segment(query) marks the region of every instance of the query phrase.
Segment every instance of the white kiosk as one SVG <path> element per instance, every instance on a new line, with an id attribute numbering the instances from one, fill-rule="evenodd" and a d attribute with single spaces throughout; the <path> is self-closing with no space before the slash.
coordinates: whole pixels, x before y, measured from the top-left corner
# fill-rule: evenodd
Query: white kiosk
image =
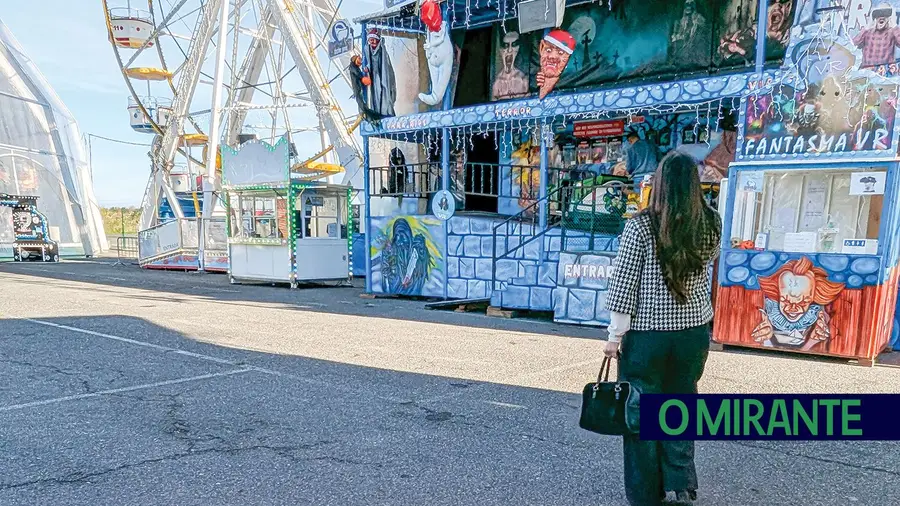
<path id="1" fill-rule="evenodd" d="M 352 195 L 350 187 L 309 180 L 308 175 L 290 170 L 287 139 L 283 138 L 273 146 L 261 141 L 249 141 L 236 150 L 223 148 L 223 186 L 228 198 L 230 276 L 233 284 L 245 281 L 290 283 L 293 289 L 298 283 L 349 279 L 352 275 L 352 215 L 350 204 Z"/>

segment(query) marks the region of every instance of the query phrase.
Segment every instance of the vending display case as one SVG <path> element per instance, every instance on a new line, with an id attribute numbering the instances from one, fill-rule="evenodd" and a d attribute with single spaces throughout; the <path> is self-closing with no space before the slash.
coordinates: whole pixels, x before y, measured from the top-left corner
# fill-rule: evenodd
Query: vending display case
<path id="1" fill-rule="evenodd" d="M 896 258 L 897 189 L 893 163 L 834 162 L 825 164 L 736 164 L 732 166 L 723 241 L 725 245 L 720 262 L 714 340 L 723 344 L 762 347 L 851 358 L 870 363 L 889 343 L 893 324 L 899 275 Z"/>

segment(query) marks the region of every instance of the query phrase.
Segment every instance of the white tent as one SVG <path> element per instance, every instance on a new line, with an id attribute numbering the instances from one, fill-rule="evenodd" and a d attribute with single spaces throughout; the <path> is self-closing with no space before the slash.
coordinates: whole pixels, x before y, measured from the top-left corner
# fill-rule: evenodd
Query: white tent
<path id="1" fill-rule="evenodd" d="M 39 196 L 38 209 L 47 217 L 50 236 L 59 243 L 61 256 L 95 255 L 108 248 L 99 208 L 94 195 L 91 171 L 80 131 L 71 114 L 4 24 L 0 20 L 0 193 Z M 10 221 L 9 209 L 0 208 L 0 253 L 12 241 L 11 230 L 6 230 Z"/>

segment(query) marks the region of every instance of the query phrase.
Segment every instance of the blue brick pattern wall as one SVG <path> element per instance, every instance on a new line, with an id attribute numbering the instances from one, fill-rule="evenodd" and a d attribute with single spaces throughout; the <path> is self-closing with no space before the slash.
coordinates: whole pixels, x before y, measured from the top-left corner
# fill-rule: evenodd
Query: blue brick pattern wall
<path id="1" fill-rule="evenodd" d="M 770 276 L 787 262 L 807 256 L 813 264 L 824 269 L 831 280 L 843 283 L 849 288 L 859 288 L 863 286 L 879 285 L 883 283 L 886 270 L 882 268 L 881 257 L 868 255 L 822 254 L 809 254 L 783 253 L 768 251 L 740 250 L 725 250 L 721 257 L 720 267 L 722 275 L 720 281 L 724 286 L 738 285 L 751 290 L 759 289 L 758 278 Z"/>
<path id="2" fill-rule="evenodd" d="M 566 265 L 591 265 L 606 268 L 612 265 L 614 261 L 614 253 L 605 254 L 564 252 L 559 257 L 557 277 L 558 282 L 553 294 L 554 321 L 565 323 L 600 326 L 608 326 L 610 321 L 609 313 L 605 308 L 608 286 L 608 279 L 591 277 L 565 278 L 564 271 Z"/>
<path id="3" fill-rule="evenodd" d="M 493 243 L 493 229 L 500 221 L 494 218 L 455 216 L 448 222 L 448 244 L 447 261 L 448 297 L 453 298 L 466 299 L 490 297 L 494 250 Z M 506 250 L 502 240 L 498 238 L 498 253 Z M 508 267 L 501 262 L 497 269 Z"/>

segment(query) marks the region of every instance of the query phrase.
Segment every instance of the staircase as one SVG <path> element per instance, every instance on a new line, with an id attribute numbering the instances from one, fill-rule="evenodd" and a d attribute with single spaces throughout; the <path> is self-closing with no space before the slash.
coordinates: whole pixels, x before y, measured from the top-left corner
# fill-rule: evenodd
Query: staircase
<path id="1" fill-rule="evenodd" d="M 493 241 L 494 245 L 491 302 L 492 306 L 514 309 L 552 310 L 552 291 L 555 287 L 558 255 L 561 250 L 561 232 L 559 226 L 559 215 L 552 211 L 553 203 L 558 203 L 564 188 L 560 187 L 497 225 L 493 228 Z M 541 212 L 547 212 L 547 227 L 541 228 L 539 219 Z"/>
<path id="2" fill-rule="evenodd" d="M 618 249 L 618 237 L 624 223 L 621 214 L 600 209 L 605 203 L 594 190 L 609 187 L 610 183 L 596 185 L 584 183 L 580 185 L 560 187 L 494 227 L 493 232 L 494 251 L 491 305 L 507 309 L 525 309 L 537 311 L 553 311 L 557 289 L 560 254 L 564 251 L 569 252 L 600 251 L 613 252 Z M 540 227 L 538 215 L 545 209 L 548 217 L 546 227 Z"/>

